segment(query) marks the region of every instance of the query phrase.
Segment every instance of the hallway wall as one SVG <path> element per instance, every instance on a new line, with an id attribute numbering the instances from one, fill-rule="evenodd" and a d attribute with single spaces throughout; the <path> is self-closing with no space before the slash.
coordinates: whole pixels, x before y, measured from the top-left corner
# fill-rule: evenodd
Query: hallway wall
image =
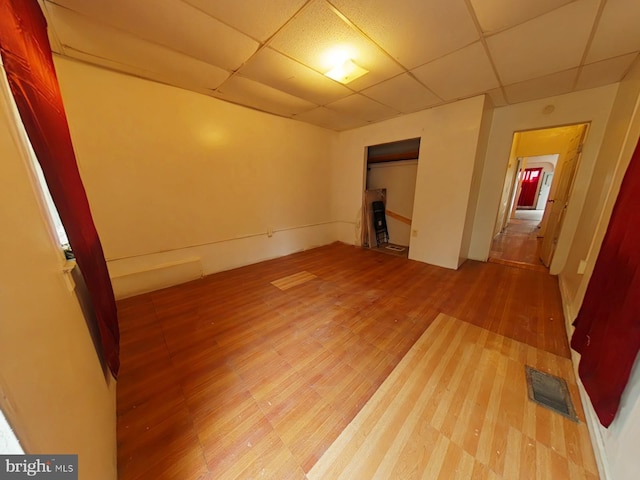
<path id="1" fill-rule="evenodd" d="M 558 243 L 553 266 L 559 272 L 564 265 L 582 208 L 595 163 L 617 90 L 617 84 L 494 109 L 489 142 L 485 161 L 469 253 L 469 258 L 483 261 L 487 259 L 492 239 L 509 159 L 514 132 L 535 129 L 586 122 L 591 121 L 589 135 L 585 144 L 579 170 L 576 176 L 574 192 L 566 216 L 563 231 Z M 545 113 L 545 107 L 551 105 L 555 108 L 551 113 Z"/>
<path id="2" fill-rule="evenodd" d="M 598 255 L 624 174 L 640 136 L 640 62 L 636 61 L 631 71 L 619 86 L 611 116 L 588 190 L 584 209 L 578 223 L 564 270 L 559 275 L 568 332 L 572 331 L 571 322 L 575 319 L 581 304 Z M 598 423 L 592 410 L 586 410 L 591 414 L 595 445 L 599 448 L 611 480 L 635 480 L 640 472 L 637 456 L 637 446 L 640 441 L 640 361 L 636 359 L 636 364 L 622 398 L 620 410 L 609 428 L 605 429 Z M 579 356 L 573 352 L 576 365 Z"/>

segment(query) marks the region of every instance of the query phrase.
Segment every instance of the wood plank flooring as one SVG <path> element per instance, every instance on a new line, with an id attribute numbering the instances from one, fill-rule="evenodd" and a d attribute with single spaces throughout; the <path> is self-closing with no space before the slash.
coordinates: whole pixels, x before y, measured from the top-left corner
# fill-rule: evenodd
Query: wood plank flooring
<path id="1" fill-rule="evenodd" d="M 568 379 L 572 397 L 577 399 L 579 395 L 574 379 L 571 361 L 441 314 L 415 344 L 356 417 L 309 472 L 309 480 L 366 478 L 397 479 L 430 478 L 462 479 L 479 478 L 505 478 L 582 479 L 597 478 L 597 471 L 583 412 L 578 413 L 581 422 L 577 423 L 543 408 L 528 400 L 524 368 L 525 364 Z"/>
<path id="2" fill-rule="evenodd" d="M 121 301 L 118 305 L 122 337 L 122 367 L 117 389 L 118 409 L 118 459 L 120 480 L 149 479 L 205 480 L 240 478 L 305 478 L 440 313 L 557 357 L 569 358 L 557 280 L 546 273 L 468 261 L 457 272 L 341 244 L 332 245 L 207 277 L 201 280 Z M 282 291 L 271 283 L 287 277 L 305 280 Z M 449 445 L 435 445 L 454 467 L 459 454 L 447 454 Z"/>
<path id="3" fill-rule="evenodd" d="M 520 267 L 535 269 L 541 271 L 546 270 L 540 258 L 540 250 L 542 243 L 542 238 L 537 237 L 539 230 L 538 228 L 539 220 L 524 218 L 512 218 L 504 231 L 495 237 L 492 243 L 489 259 L 490 262 L 508 264 L 519 264 Z"/>
<path id="4" fill-rule="evenodd" d="M 271 284 L 282 290 L 287 290 L 296 286 L 318 277 L 308 272 L 304 271 L 291 275 L 272 281 Z"/>

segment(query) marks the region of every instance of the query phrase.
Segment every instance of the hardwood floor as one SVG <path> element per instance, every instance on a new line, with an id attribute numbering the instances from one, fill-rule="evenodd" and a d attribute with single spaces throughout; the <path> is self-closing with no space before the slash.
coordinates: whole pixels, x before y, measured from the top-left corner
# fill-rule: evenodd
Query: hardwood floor
<path id="1" fill-rule="evenodd" d="M 309 472 L 308 479 L 386 478 L 390 479 L 439 478 L 453 479 L 498 478 L 597 479 L 597 468 L 593 456 L 583 412 L 578 413 L 581 422 L 577 423 L 528 401 L 524 366 L 529 365 L 566 378 L 572 378 L 572 365 L 569 359 L 545 352 L 448 316 L 441 314 L 415 344 L 356 417 Z M 573 381 L 570 385 L 573 398 L 579 398 L 577 387 Z"/>
<path id="2" fill-rule="evenodd" d="M 465 325 L 528 345 L 541 354 L 570 360 L 556 278 L 545 273 L 480 262 L 466 262 L 457 272 L 341 244 L 332 245 L 207 277 L 201 280 L 121 301 L 119 307 L 122 338 L 122 368 L 118 383 L 118 459 L 120 480 L 149 479 L 204 480 L 235 478 L 305 478 L 419 339 L 429 336 L 430 326 L 441 312 Z M 469 454 L 467 445 L 449 436 L 447 440 Z M 492 475 L 502 478 L 489 464 Z"/>
<path id="3" fill-rule="evenodd" d="M 494 263 L 511 264 L 515 264 L 525 268 L 529 268 L 544 271 L 546 269 L 540 259 L 540 250 L 542 242 L 542 238 L 538 238 L 540 219 L 535 219 L 525 216 L 522 218 L 514 218 L 510 220 L 505 230 L 501 233 L 493 240 L 489 257 L 489 261 Z"/>

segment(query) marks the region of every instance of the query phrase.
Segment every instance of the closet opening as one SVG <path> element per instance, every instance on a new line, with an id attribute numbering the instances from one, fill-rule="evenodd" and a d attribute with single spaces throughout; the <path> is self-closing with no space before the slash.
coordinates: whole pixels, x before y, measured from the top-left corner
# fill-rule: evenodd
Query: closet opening
<path id="1" fill-rule="evenodd" d="M 366 147 L 366 177 L 363 201 L 362 237 L 361 246 L 394 255 L 408 257 L 410 245 L 413 208 L 419 156 L 420 138 L 414 138 L 370 146 Z"/>

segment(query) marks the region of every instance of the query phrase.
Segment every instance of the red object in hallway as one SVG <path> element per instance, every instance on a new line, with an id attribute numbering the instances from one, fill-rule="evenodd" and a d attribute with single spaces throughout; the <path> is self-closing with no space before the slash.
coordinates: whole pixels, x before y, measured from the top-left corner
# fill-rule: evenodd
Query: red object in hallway
<path id="1" fill-rule="evenodd" d="M 523 178 L 521 186 L 521 190 L 517 205 L 523 207 L 535 207 L 536 199 L 536 194 L 538 190 L 538 186 L 541 176 L 542 168 L 526 168 L 523 173 Z"/>
<path id="2" fill-rule="evenodd" d="M 609 426 L 614 419 L 619 407 L 621 397 L 628 381 L 634 363 L 640 348 L 640 142 L 636 148 L 622 183 L 582 306 L 574 324 L 576 328 L 571 341 L 571 347 L 581 354 L 579 374 L 602 425 Z"/>
<path id="3" fill-rule="evenodd" d="M 0 51 L 9 84 L 25 128 L 68 236 L 79 267 L 84 276 L 98 322 L 103 350 L 109 370 L 116 378 L 119 368 L 119 332 L 115 300 L 101 244 L 91 214 L 85 191 L 79 174 L 48 39 L 46 21 L 36 0 L 0 0 Z"/>

